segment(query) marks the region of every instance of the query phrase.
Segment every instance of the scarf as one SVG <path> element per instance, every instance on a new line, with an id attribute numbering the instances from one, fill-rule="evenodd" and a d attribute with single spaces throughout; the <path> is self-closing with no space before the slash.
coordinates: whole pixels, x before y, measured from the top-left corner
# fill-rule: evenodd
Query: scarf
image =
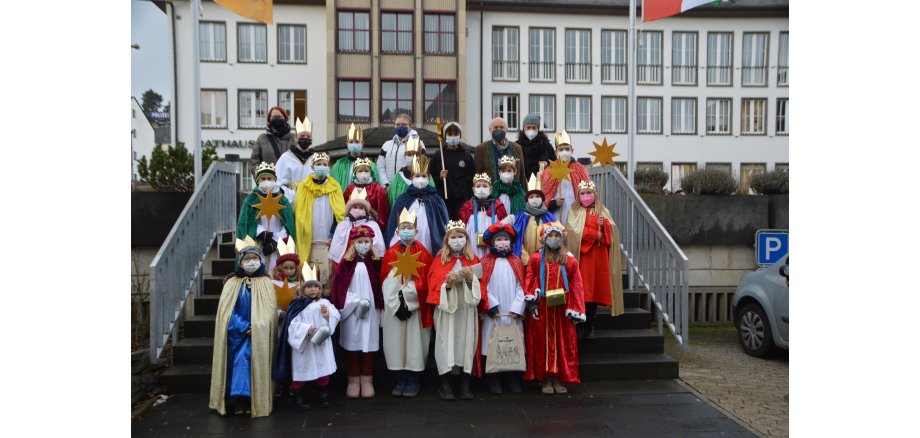
<path id="1" fill-rule="evenodd" d="M 270 123 L 267 125 L 266 132 L 270 135 L 274 136 L 279 140 L 289 133 L 290 133 L 291 129 L 290 125 L 286 123 L 285 128 L 281 131 L 277 131 L 272 127 Z"/>
<path id="2" fill-rule="evenodd" d="M 493 183 L 493 193 L 508 195 L 511 203 L 510 207 L 510 211 L 506 213 L 513 215 L 524 209 L 526 202 L 524 195 L 524 189 L 520 182 L 516 179 L 512 180 L 512 184 L 506 184 L 499 179 Z M 499 196 L 495 195 L 497 199 Z"/>
<path id="3" fill-rule="evenodd" d="M 292 153 L 301 163 L 301 164 L 305 164 L 310 155 L 309 147 L 305 150 L 301 150 L 298 144 L 295 143 L 288 148 Z"/>
<path id="4" fill-rule="evenodd" d="M 530 204 L 526 204 L 524 210 L 528 214 L 532 216 L 543 216 L 547 211 L 547 207 L 542 203 L 540 208 L 533 208 Z"/>

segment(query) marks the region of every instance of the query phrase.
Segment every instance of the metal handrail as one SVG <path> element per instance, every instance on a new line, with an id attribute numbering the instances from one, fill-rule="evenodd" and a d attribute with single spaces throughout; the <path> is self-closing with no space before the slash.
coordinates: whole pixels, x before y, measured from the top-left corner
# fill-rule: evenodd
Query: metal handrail
<path id="1" fill-rule="evenodd" d="M 619 230 L 620 244 L 630 277 L 630 289 L 638 279 L 639 286 L 647 291 L 652 303 L 657 310 L 659 334 L 663 333 L 663 325 L 667 326 L 679 344 L 684 347 L 688 346 L 689 324 L 689 260 L 647 205 L 618 169 L 607 167 L 590 167 L 588 173 L 598 188 L 599 192 L 603 192 L 604 204 L 609 210 Z"/>
<path id="2" fill-rule="evenodd" d="M 235 230 L 239 185 L 238 171 L 232 164 L 213 162 L 206 172 L 197 190 L 191 197 L 150 265 L 150 356 L 152 364 L 157 362 L 170 338 L 175 342 L 178 334 L 177 325 L 190 293 L 199 298 L 201 293 L 202 269 L 206 257 L 217 235 Z"/>

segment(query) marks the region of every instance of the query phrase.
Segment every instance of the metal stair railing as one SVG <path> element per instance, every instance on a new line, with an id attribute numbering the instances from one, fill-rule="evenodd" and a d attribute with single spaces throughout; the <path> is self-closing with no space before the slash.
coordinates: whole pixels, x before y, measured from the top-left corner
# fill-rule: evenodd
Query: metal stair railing
<path id="1" fill-rule="evenodd" d="M 689 322 L 689 294 L 689 260 L 635 190 L 618 169 L 606 167 L 588 167 L 589 175 L 597 186 L 599 194 L 603 189 L 604 205 L 608 208 L 619 230 L 621 247 L 629 276 L 631 289 L 638 282 L 648 293 L 653 306 L 657 310 L 659 335 L 663 333 L 663 325 L 667 326 L 680 345 L 684 347 L 688 346 Z"/>
<path id="2" fill-rule="evenodd" d="M 234 166 L 226 163 L 214 162 L 206 172 L 197 191 L 191 197 L 150 265 L 150 354 L 151 362 L 156 363 L 162 354 L 166 343 L 172 338 L 174 346 L 178 336 L 177 324 L 190 294 L 199 297 L 201 293 L 202 270 L 206 256 L 218 235 L 235 230 L 239 185 L 238 172 Z"/>

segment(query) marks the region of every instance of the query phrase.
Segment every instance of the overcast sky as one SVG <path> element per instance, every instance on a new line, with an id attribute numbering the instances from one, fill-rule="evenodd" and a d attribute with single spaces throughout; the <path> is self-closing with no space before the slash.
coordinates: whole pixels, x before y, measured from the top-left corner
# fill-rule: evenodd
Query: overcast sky
<path id="1" fill-rule="evenodd" d="M 140 103 L 142 94 L 148 89 L 152 89 L 163 96 L 163 105 L 172 100 L 170 95 L 171 73 L 169 65 L 169 42 L 167 32 L 167 15 L 151 2 L 144 0 L 131 0 L 131 44 L 140 44 L 140 50 L 132 49 L 131 84 L 131 93 Z"/>

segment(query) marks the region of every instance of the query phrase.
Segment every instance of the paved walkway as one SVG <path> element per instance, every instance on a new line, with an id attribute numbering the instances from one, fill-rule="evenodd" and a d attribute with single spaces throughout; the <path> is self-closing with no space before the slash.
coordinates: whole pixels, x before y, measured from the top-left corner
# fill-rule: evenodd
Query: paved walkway
<path id="1" fill-rule="evenodd" d="M 774 358 L 760 359 L 745 355 L 739 343 L 736 329 L 732 326 L 692 328 L 690 332 L 690 347 L 683 351 L 668 333 L 665 337 L 665 352 L 680 361 L 680 382 L 761 436 L 768 437 L 787 437 L 789 433 L 789 406 L 788 402 L 789 374 L 788 353 L 784 352 Z"/>

